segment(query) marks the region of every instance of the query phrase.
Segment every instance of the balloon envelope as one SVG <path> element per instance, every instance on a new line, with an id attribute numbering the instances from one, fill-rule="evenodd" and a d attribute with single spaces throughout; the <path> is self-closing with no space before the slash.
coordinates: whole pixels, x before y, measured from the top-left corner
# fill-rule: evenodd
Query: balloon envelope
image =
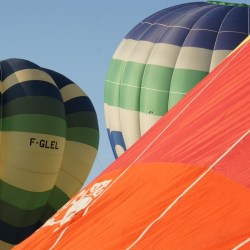
<path id="1" fill-rule="evenodd" d="M 209 2 L 195 2 L 177 5 L 160 11 L 146 18 L 131 30 L 121 42 L 114 54 L 107 74 L 105 86 L 105 113 L 106 123 L 111 144 L 115 157 L 119 156 L 141 137 L 147 130 L 167 112 L 191 89 L 210 72 L 243 40 L 249 35 L 249 9 L 247 5 L 228 4 L 214 1 Z"/>
<path id="2" fill-rule="evenodd" d="M 250 104 L 249 100 L 250 90 L 250 69 L 249 65 L 250 49 L 250 39 L 226 59 L 198 85 L 194 88 L 154 126 L 124 154 L 115 161 L 97 178 L 74 197 L 59 211 L 38 231 L 15 248 L 15 250 L 60 249 L 159 249 L 250 249 L 250 212 L 249 208 L 250 204 Z"/>
<path id="3" fill-rule="evenodd" d="M 99 137 L 96 113 L 90 100 L 79 87 L 66 77 L 56 72 L 42 68 L 30 61 L 19 59 L 9 59 L 0 62 L 1 68 L 1 140 L 0 157 L 1 161 L 0 168 L 0 205 L 1 209 L 0 218 L 0 248 L 5 249 L 20 242 L 28 236 L 70 199 L 74 194 L 80 190 L 93 164 L 97 151 Z"/>

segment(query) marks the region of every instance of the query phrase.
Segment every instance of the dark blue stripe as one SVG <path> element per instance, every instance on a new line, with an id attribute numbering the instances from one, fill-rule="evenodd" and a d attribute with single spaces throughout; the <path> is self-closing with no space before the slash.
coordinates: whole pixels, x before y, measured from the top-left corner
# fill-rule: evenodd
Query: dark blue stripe
<path id="1" fill-rule="evenodd" d="M 20 59 L 13 58 L 1 61 L 0 60 L 1 69 L 2 81 L 10 75 L 17 71 L 25 69 L 39 69 L 41 68 L 37 65 L 27 60 L 21 59 Z"/>
<path id="2" fill-rule="evenodd" d="M 217 33 L 215 32 L 208 31 L 204 30 L 191 30 L 186 38 L 185 43 L 184 41 L 183 47 L 195 47 L 208 49 L 213 50 L 214 48 L 215 42 L 217 37 Z M 227 41 L 223 42 L 226 43 L 227 43 Z"/>
<path id="3" fill-rule="evenodd" d="M 244 7 L 234 7 L 228 14 L 223 21 L 221 26 L 220 31 L 235 31 L 239 32 L 248 33 L 249 31 L 249 25 L 248 8 Z"/>
<path id="4" fill-rule="evenodd" d="M 186 3 L 177 5 L 167 8 L 166 8 L 155 13 L 144 19 L 142 22 L 146 22 L 153 23 L 157 22 L 158 20 L 164 16 L 168 15 L 168 14 L 177 10 L 178 10 L 178 12 L 182 11 L 185 12 L 190 8 L 197 7 L 197 6 L 201 7 L 202 6 L 206 6 L 207 4 L 208 3 L 200 2 L 192 2 L 190 3 Z M 192 6 L 194 7 L 191 7 Z"/>
<path id="5" fill-rule="evenodd" d="M 203 15 L 196 23 L 193 27 L 193 29 L 205 29 L 215 31 L 219 31 L 221 24 L 223 21 L 225 17 L 232 8 L 233 7 L 225 6 L 220 6 L 214 5 L 215 7 Z"/>
<path id="6" fill-rule="evenodd" d="M 32 225 L 26 227 L 20 228 L 13 226 L 0 220 L 0 240 L 1 240 L 10 244 L 16 245 L 25 239 L 29 236 L 43 224 L 40 222 L 38 222 Z"/>
<path id="7" fill-rule="evenodd" d="M 145 41 L 149 41 L 152 42 L 157 43 L 157 42 L 166 29 L 166 27 L 164 26 L 155 24 L 155 25 L 152 26 L 148 28 L 148 30 L 141 36 L 139 40 Z"/>
<path id="8" fill-rule="evenodd" d="M 51 97 L 63 102 L 60 92 L 57 87 L 53 85 L 46 82 L 34 80 L 35 81 L 28 81 L 22 84 L 17 84 L 13 86 L 4 92 L 3 97 L 3 104 L 4 104 L 17 98 L 23 97 L 34 96 L 42 96 Z"/>
<path id="9" fill-rule="evenodd" d="M 151 31 L 153 30 L 147 31 L 151 26 L 151 24 L 160 23 L 164 25 L 171 25 L 178 19 L 180 15 L 185 15 L 188 11 L 192 10 L 198 6 L 207 6 L 207 4 L 205 3 L 190 3 L 186 4 L 183 4 L 174 6 L 160 11 L 152 15 L 145 19 L 140 23 L 124 37 L 128 39 L 152 41 L 155 41 L 155 33 L 156 31 Z M 154 29 L 159 29 L 160 26 L 162 31 L 159 31 L 158 36 L 159 37 L 166 28 L 161 27 L 161 26 L 157 25 L 158 26 L 154 26 Z M 150 38 L 150 34 L 154 34 L 154 37 L 152 37 L 152 40 Z M 150 33 L 145 35 L 146 31 Z M 145 34 L 144 35 L 142 39 L 140 39 L 143 34 Z"/>
<path id="10" fill-rule="evenodd" d="M 171 44 L 178 46 L 182 46 L 189 32 L 189 30 L 181 28 L 176 27 L 170 28 L 172 27 L 168 28 L 160 38 L 158 41 L 158 43 L 162 43 Z"/>
<path id="11" fill-rule="evenodd" d="M 151 25 L 147 23 L 139 23 L 136 27 L 129 32 L 125 37 L 127 39 L 139 40 L 142 35 L 145 31 L 145 30 L 149 29 L 149 28 Z"/>
<path id="12" fill-rule="evenodd" d="M 69 79 L 63 75 L 59 73 L 49 69 L 43 68 L 42 68 L 45 72 L 49 74 L 55 82 L 59 89 L 60 89 L 69 84 L 72 84 L 73 83 L 72 80 Z"/>
<path id="13" fill-rule="evenodd" d="M 191 5 L 171 13 L 171 14 L 164 16 L 156 22 L 166 25 L 171 26 L 177 26 L 184 27 L 190 29 L 194 26 L 197 21 L 205 14 L 215 7 L 214 5 L 194 6 Z"/>
<path id="14" fill-rule="evenodd" d="M 248 28 L 250 25 L 248 18 L 248 8 L 246 7 L 217 5 L 206 3 L 188 3 L 190 4 L 178 5 L 173 8 L 168 8 L 158 12 L 145 19 L 127 34 L 125 38 L 130 39 L 171 44 L 179 46 L 197 47 L 209 49 L 221 49 L 223 50 L 232 49 L 239 44 L 245 36 L 234 34 L 230 37 L 236 39 L 237 40 L 227 39 L 221 42 L 216 37 L 229 37 L 231 36 L 218 34 L 217 31 L 234 31 L 248 33 Z M 148 23 L 142 23 L 144 22 L 150 22 Z M 169 26 L 175 26 L 173 27 L 167 27 Z"/>
<path id="15" fill-rule="evenodd" d="M 86 96 L 81 96 L 72 99 L 64 103 L 65 107 L 66 115 L 76 112 L 83 111 L 88 111 L 95 112 L 94 106 L 93 105 L 89 98 Z"/>
<path id="16" fill-rule="evenodd" d="M 224 32 L 226 33 L 220 33 L 217 38 L 214 50 L 232 50 L 238 46 L 247 36 L 245 33 L 245 35 L 240 33 Z"/>

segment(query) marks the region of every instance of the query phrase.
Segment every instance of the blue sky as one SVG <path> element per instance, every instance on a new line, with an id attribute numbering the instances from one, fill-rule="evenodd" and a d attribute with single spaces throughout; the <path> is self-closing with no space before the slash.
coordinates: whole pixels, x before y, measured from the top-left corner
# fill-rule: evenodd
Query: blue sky
<path id="1" fill-rule="evenodd" d="M 0 17 L 1 27 L 1 37 L 0 60 L 11 58 L 21 58 L 29 60 L 43 67 L 50 68 L 63 74 L 75 82 L 85 91 L 92 101 L 97 112 L 100 132 L 100 142 L 97 157 L 91 172 L 86 182 L 88 183 L 105 169 L 109 164 L 115 160 L 111 149 L 106 131 L 105 120 L 103 108 L 104 98 L 104 82 L 111 58 L 120 41 L 138 22 L 157 11 L 174 5 L 192 1 L 180 0 L 128 0 L 124 1 L 114 0 L 38 0 L 6 0 L 1 2 L 1 13 Z M 243 2 L 250 4 L 249 0 L 235 0 L 232 2 L 239 3 Z"/>

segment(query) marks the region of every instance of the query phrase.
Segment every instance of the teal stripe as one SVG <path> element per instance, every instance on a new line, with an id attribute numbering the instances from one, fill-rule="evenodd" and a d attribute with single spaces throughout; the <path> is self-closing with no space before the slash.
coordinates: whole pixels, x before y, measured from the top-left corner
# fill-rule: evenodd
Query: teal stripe
<path id="1" fill-rule="evenodd" d="M 56 99 L 50 97 L 32 96 L 28 96 L 30 97 L 26 97 L 15 99 L 14 100 L 9 102 L 2 107 L 4 111 L 3 114 L 4 117 L 20 114 L 39 114 L 50 115 L 59 117 L 63 119 L 65 119 L 65 115 L 64 104 Z"/>
<path id="2" fill-rule="evenodd" d="M 97 130 L 90 128 L 75 127 L 73 128 L 68 128 L 67 131 L 67 140 L 72 141 L 78 142 L 89 145 L 97 149 L 98 148 L 99 138 L 99 133 Z"/>
<path id="3" fill-rule="evenodd" d="M 63 119 L 56 117 L 39 114 L 25 114 L 21 115 L 16 115 L 9 117 L 3 118 L 1 122 L 2 126 L 2 131 L 9 131 L 28 132 L 33 133 L 46 134 L 58 136 L 65 137 L 66 129 L 66 121 Z"/>

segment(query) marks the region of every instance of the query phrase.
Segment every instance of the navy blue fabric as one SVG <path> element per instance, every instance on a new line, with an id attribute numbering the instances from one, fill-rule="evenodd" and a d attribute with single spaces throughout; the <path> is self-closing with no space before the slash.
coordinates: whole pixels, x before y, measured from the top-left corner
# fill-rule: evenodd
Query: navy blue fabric
<path id="1" fill-rule="evenodd" d="M 158 43 L 163 43 L 170 44 L 178 46 L 182 46 L 190 30 L 179 27 L 170 27 L 162 34 L 163 35 L 159 38 Z"/>
<path id="2" fill-rule="evenodd" d="M 66 115 L 76 112 L 83 111 L 90 111 L 95 112 L 95 110 L 92 103 L 88 97 L 86 96 L 81 96 L 72 99 L 64 103 L 65 107 Z"/>
<path id="3" fill-rule="evenodd" d="M 204 30 L 191 30 L 186 38 L 185 43 L 184 41 L 183 47 L 195 47 L 208 49 L 212 50 L 214 49 L 214 45 L 217 37 L 217 33 L 215 32 Z"/>
<path id="4" fill-rule="evenodd" d="M 10 244 L 15 245 L 19 243 L 25 239 L 29 236 L 43 224 L 40 222 L 34 224 L 26 227 L 20 228 L 13 226 L 0 220 L 0 240 L 1 240 Z"/>
<path id="5" fill-rule="evenodd" d="M 216 41 L 215 48 L 213 49 L 218 50 L 232 50 L 240 44 L 247 36 L 246 34 L 237 33 L 233 32 L 222 32 L 224 33 L 219 33 Z"/>
<path id="6" fill-rule="evenodd" d="M 249 23 L 248 8 L 242 7 L 233 7 L 229 13 L 228 14 L 224 19 L 221 25 L 220 31 L 229 31 L 242 32 L 247 34 L 249 31 L 248 32 L 249 27 Z"/>
<path id="7" fill-rule="evenodd" d="M 1 71 L 1 79 L 2 81 L 10 75 L 17 71 L 25 69 L 39 69 L 41 68 L 37 65 L 27 60 L 21 59 L 12 58 L 6 60 L 0 61 Z"/>
<path id="8" fill-rule="evenodd" d="M 164 26 L 155 24 L 155 25 L 149 27 L 145 32 L 140 38 L 139 40 L 146 41 L 148 41 L 156 43 L 165 31 L 166 30 L 166 26 L 165 28 Z"/>
<path id="9" fill-rule="evenodd" d="M 34 96 L 46 96 L 54 98 L 62 102 L 63 103 L 62 97 L 58 88 L 55 86 L 46 82 L 34 80 L 32 81 L 28 81 L 22 84 L 16 84 L 5 91 L 3 95 L 3 104 L 5 104 L 17 98 L 23 97 Z"/>
<path id="10" fill-rule="evenodd" d="M 210 4 L 205 2 L 201 3 L 191 3 L 174 6 L 160 11 L 145 19 L 127 34 L 125 38 L 130 39 L 148 41 L 156 43 L 161 43 L 172 44 L 178 46 L 196 47 L 208 49 L 233 50 L 246 36 L 250 25 L 248 17 L 249 13 L 249 7 Z M 232 31 L 230 34 L 224 32 Z"/>
<path id="11" fill-rule="evenodd" d="M 205 29 L 215 31 L 219 31 L 219 30 L 224 19 L 227 14 L 231 11 L 232 7 L 220 6 L 213 5 L 215 6 L 215 7 L 203 15 L 196 23 L 193 28 L 194 29 Z"/>
<path id="12" fill-rule="evenodd" d="M 47 68 L 42 68 L 42 70 L 43 70 L 50 75 L 55 82 L 59 89 L 60 89 L 69 84 L 70 84 L 74 83 L 69 79 L 63 75 L 59 73 L 52 70 L 46 69 Z"/>
<path id="13" fill-rule="evenodd" d="M 140 39 L 143 33 L 151 27 L 151 24 L 145 23 L 140 23 L 126 35 L 125 38 L 129 39 L 138 40 Z"/>

